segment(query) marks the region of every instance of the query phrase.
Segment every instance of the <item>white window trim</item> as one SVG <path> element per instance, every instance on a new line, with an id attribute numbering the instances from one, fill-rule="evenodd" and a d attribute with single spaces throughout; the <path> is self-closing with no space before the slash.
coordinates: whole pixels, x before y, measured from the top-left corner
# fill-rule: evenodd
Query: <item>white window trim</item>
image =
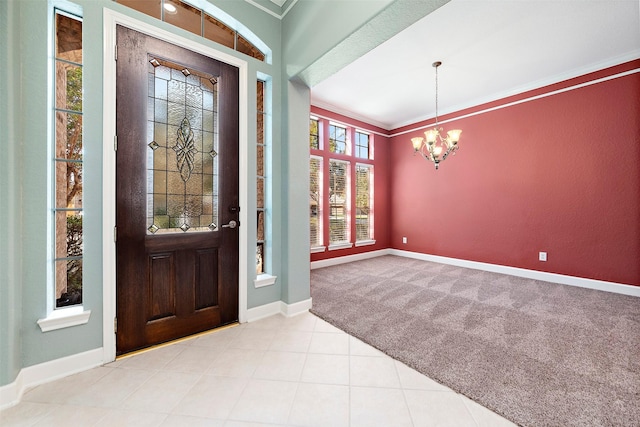
<path id="1" fill-rule="evenodd" d="M 376 243 L 376 240 L 368 239 L 370 240 L 366 240 L 356 241 L 355 246 L 358 247 L 364 246 L 373 245 Z"/>
<path id="2" fill-rule="evenodd" d="M 265 273 L 257 275 L 256 279 L 254 279 L 254 287 L 257 288 L 274 285 L 277 279 L 277 276 L 275 276 L 268 274 Z"/>
<path id="3" fill-rule="evenodd" d="M 54 255 L 50 260 L 47 275 L 47 316 L 36 321 L 42 332 L 47 332 L 88 323 L 92 310 L 85 310 L 83 304 L 60 308 L 56 308 L 55 295 L 56 280 Z M 49 37 L 50 44 L 49 49 L 48 79 L 50 88 L 54 88 L 53 92 L 49 90 L 47 95 L 49 108 L 52 113 L 48 119 L 49 134 L 48 149 L 50 150 L 56 145 L 55 128 L 55 65 L 55 55 L 51 46 L 55 46 L 55 21 L 56 10 L 68 16 L 72 16 L 76 19 L 83 21 L 83 7 L 66 0 L 54 0 L 48 9 L 49 19 L 52 26 Z M 49 247 L 55 247 L 55 230 L 49 233 Z M 55 193 L 55 170 L 48 173 L 48 179 L 53 179 L 53 183 L 49 183 Z M 54 230 L 55 213 L 48 218 L 50 230 Z M 55 196 L 51 194 L 50 206 L 54 207 L 53 212 L 55 212 Z M 51 152 L 48 157 L 54 158 Z"/>
<path id="4" fill-rule="evenodd" d="M 310 253 L 320 253 L 325 252 L 326 248 L 325 246 L 314 246 L 310 248 Z"/>
<path id="5" fill-rule="evenodd" d="M 337 242 L 339 243 L 334 243 L 329 245 L 328 248 L 329 251 L 344 249 L 352 248 L 353 247 L 353 243 L 349 242 Z"/>
<path id="6" fill-rule="evenodd" d="M 84 310 L 83 306 L 74 306 L 67 308 L 63 308 L 55 310 L 46 317 L 37 321 L 37 323 L 43 332 L 47 332 L 60 329 L 84 324 L 88 323 L 91 314 L 91 310 Z"/>

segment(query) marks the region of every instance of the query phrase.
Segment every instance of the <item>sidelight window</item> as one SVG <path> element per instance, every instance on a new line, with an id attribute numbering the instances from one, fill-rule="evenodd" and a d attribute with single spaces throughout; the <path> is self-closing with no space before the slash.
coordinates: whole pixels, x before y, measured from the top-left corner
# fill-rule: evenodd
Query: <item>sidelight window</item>
<path id="1" fill-rule="evenodd" d="M 54 89 L 55 143 L 53 155 L 54 191 L 53 219 L 55 240 L 54 266 L 55 288 L 55 308 L 82 304 L 83 272 L 83 90 L 83 75 L 82 20 L 78 17 L 55 9 L 54 16 L 55 39 L 54 54 Z"/>
<path id="2" fill-rule="evenodd" d="M 256 168 L 257 190 L 257 237 L 256 260 L 256 274 L 259 275 L 265 273 L 266 251 L 266 206 L 265 202 L 266 174 L 265 168 L 266 164 L 266 149 L 265 132 L 267 121 L 265 103 L 265 97 L 266 81 L 257 80 L 257 161 Z"/>

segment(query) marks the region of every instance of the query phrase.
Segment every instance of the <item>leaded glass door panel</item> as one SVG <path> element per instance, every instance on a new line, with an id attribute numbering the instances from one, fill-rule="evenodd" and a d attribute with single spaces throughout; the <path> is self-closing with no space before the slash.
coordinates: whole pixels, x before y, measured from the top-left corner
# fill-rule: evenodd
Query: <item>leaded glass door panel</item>
<path id="1" fill-rule="evenodd" d="M 238 228 L 222 226 L 238 220 L 238 71 L 235 67 L 123 27 L 118 27 L 117 92 L 116 217 L 117 231 L 117 354 L 123 353 L 217 327 L 238 320 Z"/>

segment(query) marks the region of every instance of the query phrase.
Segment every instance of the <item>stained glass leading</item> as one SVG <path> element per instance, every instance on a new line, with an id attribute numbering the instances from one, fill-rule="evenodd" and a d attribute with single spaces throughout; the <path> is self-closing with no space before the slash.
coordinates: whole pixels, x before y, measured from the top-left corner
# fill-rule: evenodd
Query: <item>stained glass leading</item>
<path id="1" fill-rule="evenodd" d="M 147 149 L 147 234 L 159 234 L 173 232 L 216 231 L 218 222 L 218 155 L 219 151 L 217 139 L 217 77 L 158 58 L 149 57 L 149 76 Z"/>

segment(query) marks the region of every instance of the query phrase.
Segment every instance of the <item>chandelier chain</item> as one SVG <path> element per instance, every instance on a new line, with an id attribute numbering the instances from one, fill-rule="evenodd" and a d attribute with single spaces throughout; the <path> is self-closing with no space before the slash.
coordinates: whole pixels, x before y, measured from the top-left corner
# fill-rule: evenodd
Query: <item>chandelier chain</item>
<path id="1" fill-rule="evenodd" d="M 435 110 L 436 128 L 438 125 L 438 66 L 436 66 L 435 69 Z"/>

